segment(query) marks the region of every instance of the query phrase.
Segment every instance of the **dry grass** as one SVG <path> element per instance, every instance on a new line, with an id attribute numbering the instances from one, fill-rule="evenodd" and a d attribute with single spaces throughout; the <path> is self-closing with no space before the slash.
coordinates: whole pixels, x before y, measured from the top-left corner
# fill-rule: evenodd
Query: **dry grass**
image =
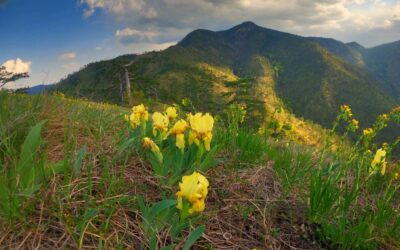
<path id="1" fill-rule="evenodd" d="M 274 174 L 270 165 L 246 170 L 227 172 L 222 165 L 209 172 L 211 186 L 210 195 L 207 201 L 207 208 L 203 218 L 207 226 L 205 236 L 196 244 L 196 249 L 204 249 L 210 247 L 218 249 L 322 249 L 312 238 L 312 228 L 306 223 L 303 205 L 298 201 L 288 199 L 284 200 L 280 199 L 280 187 L 274 178 Z M 140 227 L 140 214 L 133 208 L 118 202 L 114 203 L 112 214 L 108 217 L 101 213 L 96 218 L 85 225 L 84 232 L 80 235 L 73 220 L 81 213 L 85 203 L 85 192 L 88 180 L 85 176 L 76 179 L 69 184 L 70 193 L 66 196 L 59 195 L 59 190 L 63 190 L 61 176 L 55 176 L 48 188 L 42 191 L 44 199 L 38 203 L 32 216 L 28 219 L 28 223 L 18 224 L 4 230 L 0 239 L 0 244 L 3 248 L 14 249 L 58 249 L 63 248 L 98 249 L 100 238 L 103 242 L 103 247 L 110 249 L 121 247 L 125 249 L 137 249 L 148 244 L 148 240 Z M 92 178 L 94 202 L 100 207 L 108 201 L 120 198 L 127 198 L 132 199 L 140 194 L 150 201 L 159 201 L 158 187 L 148 165 L 138 159 L 131 159 L 123 174 L 125 178 L 125 183 L 131 191 L 115 197 L 105 197 L 106 190 L 102 189 L 100 184 L 101 180 L 100 171 L 96 171 Z M 159 232 L 159 246 L 165 245 L 170 241 L 165 232 Z M 106 232 L 101 231 L 99 221 L 109 220 L 109 226 Z M 54 213 L 55 206 L 61 206 L 58 212 L 62 212 L 61 216 Z M 82 239 L 81 243 L 77 243 L 77 237 Z"/>
<path id="2" fill-rule="evenodd" d="M 64 175 L 54 175 L 47 186 L 42 188 L 36 198 L 31 201 L 36 205 L 28 218 L 15 224 L 0 227 L 0 245 L 2 249 L 97 249 L 101 247 L 108 249 L 139 249 L 148 247 L 149 242 L 140 224 L 141 216 L 136 203 L 136 197 L 141 194 L 149 203 L 161 200 L 157 179 L 154 176 L 148 163 L 133 154 L 128 155 L 125 161 L 115 160 L 118 150 L 115 138 L 125 127 L 119 118 L 103 131 L 95 131 L 99 128 L 94 124 L 94 133 L 88 132 L 88 124 L 79 122 L 79 115 L 74 117 L 71 109 L 62 104 L 54 106 L 54 102 L 49 101 L 44 105 L 39 120 L 46 120 L 45 128 L 43 137 L 46 143 L 47 157 L 50 162 L 58 162 L 63 160 L 67 151 L 66 145 L 71 144 L 70 152 L 74 157 L 83 145 L 87 145 L 87 155 L 84 160 L 81 173 L 69 182 L 64 181 Z M 312 226 L 306 223 L 304 204 L 294 196 L 283 198 L 280 185 L 272 169 L 273 161 L 263 166 L 256 166 L 243 170 L 226 169 L 224 165 L 220 165 L 207 173 L 210 183 L 210 192 L 207 202 L 207 207 L 201 219 L 206 223 L 206 234 L 194 245 L 196 249 L 321 249 L 312 236 Z M 158 234 L 158 246 L 162 247 L 171 242 L 166 230 Z M 91 209 L 95 209 L 96 215 L 85 219 L 86 212 Z"/>

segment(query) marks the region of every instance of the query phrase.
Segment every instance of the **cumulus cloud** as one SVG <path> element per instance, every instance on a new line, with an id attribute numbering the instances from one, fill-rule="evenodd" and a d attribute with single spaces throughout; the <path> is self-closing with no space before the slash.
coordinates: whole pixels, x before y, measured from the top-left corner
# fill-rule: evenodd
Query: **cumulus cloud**
<path id="1" fill-rule="evenodd" d="M 84 15 L 87 17 L 91 16 L 96 10 L 97 9 L 103 9 L 110 13 L 118 15 L 121 13 L 126 13 L 129 11 L 141 11 L 144 6 L 146 5 L 144 0 L 81 0 L 80 3 L 82 4 L 86 4 L 86 9 L 85 7 Z"/>
<path id="2" fill-rule="evenodd" d="M 17 74 L 20 73 L 27 73 L 31 72 L 31 66 L 32 62 L 30 61 L 24 61 L 19 58 L 15 59 L 11 59 L 6 61 L 1 65 L 4 67 L 5 67 L 6 71 L 9 72 Z"/>
<path id="3" fill-rule="evenodd" d="M 399 34 L 396 30 L 396 21 L 400 14 L 400 1 L 368 0 L 288 0 L 284 1 L 268 0 L 128 0 L 80 0 L 84 8 L 84 16 L 92 16 L 97 10 L 102 9 L 118 22 L 125 24 L 129 29 L 119 30 L 120 39 L 123 35 L 125 41 L 134 42 L 148 40 L 156 41 L 158 36 L 164 36 L 161 41 L 165 42 L 169 39 L 162 34 L 168 33 L 172 40 L 184 36 L 186 31 L 198 28 L 206 28 L 215 30 L 224 29 L 247 20 L 253 21 L 262 26 L 273 28 L 302 35 L 311 35 L 328 36 L 347 41 L 362 38 L 364 44 L 371 45 L 381 41 L 382 37 L 377 38 L 373 33 L 376 29 L 386 29 L 384 40 Z"/>
<path id="4" fill-rule="evenodd" d="M 115 33 L 115 37 L 123 44 L 128 45 L 126 44 L 141 43 L 158 44 L 162 44 L 174 42 L 181 39 L 185 34 L 189 33 L 192 29 L 179 28 L 167 27 L 152 27 L 148 29 L 141 30 L 130 27 L 127 27 L 123 29 L 118 29 Z"/>
<path id="5" fill-rule="evenodd" d="M 121 42 L 126 43 L 138 42 L 151 41 L 160 34 L 154 31 L 142 31 L 129 27 L 116 31 L 115 35 Z"/>
<path id="6" fill-rule="evenodd" d="M 77 56 L 75 52 L 67 52 L 65 53 L 64 53 L 58 56 L 58 59 L 62 61 L 66 61 L 75 59 Z"/>

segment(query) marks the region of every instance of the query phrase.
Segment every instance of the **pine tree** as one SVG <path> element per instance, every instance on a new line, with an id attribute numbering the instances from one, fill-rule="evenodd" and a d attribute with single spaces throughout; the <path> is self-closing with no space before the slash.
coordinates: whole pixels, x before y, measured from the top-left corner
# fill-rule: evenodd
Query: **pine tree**
<path id="1" fill-rule="evenodd" d="M 4 86 L 6 84 L 10 82 L 12 82 L 22 78 L 26 78 L 29 77 L 28 73 L 15 73 L 7 71 L 5 67 L 4 66 L 0 66 L 0 88 Z"/>

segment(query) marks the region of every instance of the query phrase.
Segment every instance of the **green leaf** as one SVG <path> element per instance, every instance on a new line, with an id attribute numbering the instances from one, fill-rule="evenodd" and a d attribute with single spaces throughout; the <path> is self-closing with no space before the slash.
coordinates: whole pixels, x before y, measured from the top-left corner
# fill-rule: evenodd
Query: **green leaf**
<path id="1" fill-rule="evenodd" d="M 217 152 L 218 148 L 219 147 L 215 146 L 208 152 L 207 152 L 206 156 L 199 166 L 199 170 L 203 172 L 205 172 L 211 167 L 216 164 L 216 162 L 214 158 L 215 153 Z"/>
<path id="2" fill-rule="evenodd" d="M 7 178 L 3 176 L 0 176 L 0 215 L 4 216 L 5 215 L 9 213 L 10 205 L 10 198 L 9 200 L 10 191 L 7 185 Z"/>
<path id="3" fill-rule="evenodd" d="M 161 249 L 162 250 L 170 250 L 174 249 L 175 245 L 170 245 L 168 246 L 167 246 Z"/>
<path id="4" fill-rule="evenodd" d="M 139 196 L 137 198 L 139 208 L 142 214 L 142 215 L 145 219 L 148 218 L 148 213 L 149 215 L 148 208 L 145 203 L 143 199 L 143 197 Z"/>
<path id="5" fill-rule="evenodd" d="M 46 174 L 47 176 L 51 174 L 58 174 L 63 172 L 64 170 L 64 162 L 62 159 L 62 161 L 47 163 L 46 164 Z"/>
<path id="6" fill-rule="evenodd" d="M 98 212 L 99 211 L 95 208 L 88 208 L 84 211 L 86 212 L 83 215 L 83 219 L 81 216 L 80 221 L 77 226 L 77 227 L 82 233 L 87 223 L 89 223 L 93 218 L 97 216 Z"/>
<path id="7" fill-rule="evenodd" d="M 137 139 L 138 138 L 135 137 L 131 138 L 127 140 L 120 146 L 119 151 L 120 152 L 124 151 L 125 150 L 133 144 L 134 144 Z"/>
<path id="8" fill-rule="evenodd" d="M 194 144 L 190 145 L 187 151 L 184 155 L 184 158 L 183 165 L 188 167 L 188 168 L 192 165 L 195 160 L 195 158 L 197 150 L 197 146 L 193 143 Z"/>
<path id="9" fill-rule="evenodd" d="M 173 224 L 171 228 L 170 234 L 173 239 L 178 239 L 178 237 L 184 229 L 188 227 L 189 225 L 190 224 L 186 221 L 182 222 Z"/>
<path id="10" fill-rule="evenodd" d="M 74 165 L 73 171 L 73 175 L 75 176 L 79 173 L 80 173 L 83 160 L 83 158 L 86 153 L 86 145 L 84 145 L 79 151 L 77 157 L 77 158 Z"/>
<path id="11" fill-rule="evenodd" d="M 152 216 L 156 216 L 161 212 L 166 209 L 171 207 L 176 206 L 176 200 L 163 200 L 159 202 L 152 206 L 151 210 L 150 208 L 150 213 Z"/>
<path id="12" fill-rule="evenodd" d="M 28 134 L 23 144 L 19 159 L 17 165 L 15 175 L 20 177 L 20 181 L 24 188 L 34 184 L 36 174 L 35 173 L 34 163 L 36 154 L 39 149 L 41 141 L 41 133 L 42 127 L 44 122 L 41 122 L 33 127 Z"/>
<path id="13" fill-rule="evenodd" d="M 190 250 L 190 248 L 203 234 L 205 230 L 205 226 L 203 225 L 201 225 L 193 231 L 191 232 L 187 239 L 183 248 L 183 250 Z"/>
<path id="14" fill-rule="evenodd" d="M 160 162 L 160 158 L 154 153 L 150 151 L 149 153 L 148 151 L 148 158 L 153 168 L 153 170 L 155 174 L 160 176 L 164 176 L 164 169 L 166 169 Z"/>
<path id="15" fill-rule="evenodd" d="M 149 249 L 152 250 L 157 250 L 157 238 L 155 233 L 153 233 L 151 238 L 150 245 Z"/>
<path id="16" fill-rule="evenodd" d="M 98 248 L 96 249 L 100 250 L 103 250 L 104 249 L 103 246 L 103 240 L 99 240 L 98 244 Z"/>
<path id="17" fill-rule="evenodd" d="M 174 159 L 171 148 L 167 148 L 164 155 L 163 167 L 167 169 L 170 169 L 174 167 L 174 165 L 175 167 L 174 162 L 175 164 Z"/>
<path id="18" fill-rule="evenodd" d="M 89 221 L 90 220 L 96 216 L 98 211 L 97 210 L 96 208 L 89 208 L 89 209 L 85 211 L 84 218 L 85 221 Z"/>

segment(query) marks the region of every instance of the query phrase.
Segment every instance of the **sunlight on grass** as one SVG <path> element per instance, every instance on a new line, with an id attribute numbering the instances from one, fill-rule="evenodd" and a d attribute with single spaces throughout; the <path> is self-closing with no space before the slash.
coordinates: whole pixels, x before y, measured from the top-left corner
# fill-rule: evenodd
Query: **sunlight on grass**
<path id="1" fill-rule="evenodd" d="M 0 245 L 16 249 L 21 242 L 34 246 L 46 245 L 52 248 L 105 248 L 188 249 L 192 246 L 203 248 L 272 248 L 281 246 L 288 241 L 313 249 L 325 247 L 337 249 L 356 249 L 399 248 L 399 167 L 395 151 L 400 139 L 395 140 L 391 143 L 378 143 L 376 137 L 391 123 L 400 123 L 400 108 L 379 116 L 371 127 L 362 131 L 349 106 L 342 106 L 331 130 L 319 131 L 322 140 L 319 146 L 305 145 L 292 134 L 295 129 L 287 120 L 283 120 L 278 110 L 265 121 L 261 128 L 249 128 L 244 121 L 248 111 L 243 105 L 232 104 L 216 117 L 205 113 L 185 113 L 181 106 L 149 107 L 138 105 L 128 109 L 112 105 L 66 98 L 61 94 L 30 96 L 0 92 L 0 229 L 2 233 Z M 284 235 L 304 235 L 300 238 L 289 239 Z M 352 142 L 348 137 L 357 138 Z"/>

